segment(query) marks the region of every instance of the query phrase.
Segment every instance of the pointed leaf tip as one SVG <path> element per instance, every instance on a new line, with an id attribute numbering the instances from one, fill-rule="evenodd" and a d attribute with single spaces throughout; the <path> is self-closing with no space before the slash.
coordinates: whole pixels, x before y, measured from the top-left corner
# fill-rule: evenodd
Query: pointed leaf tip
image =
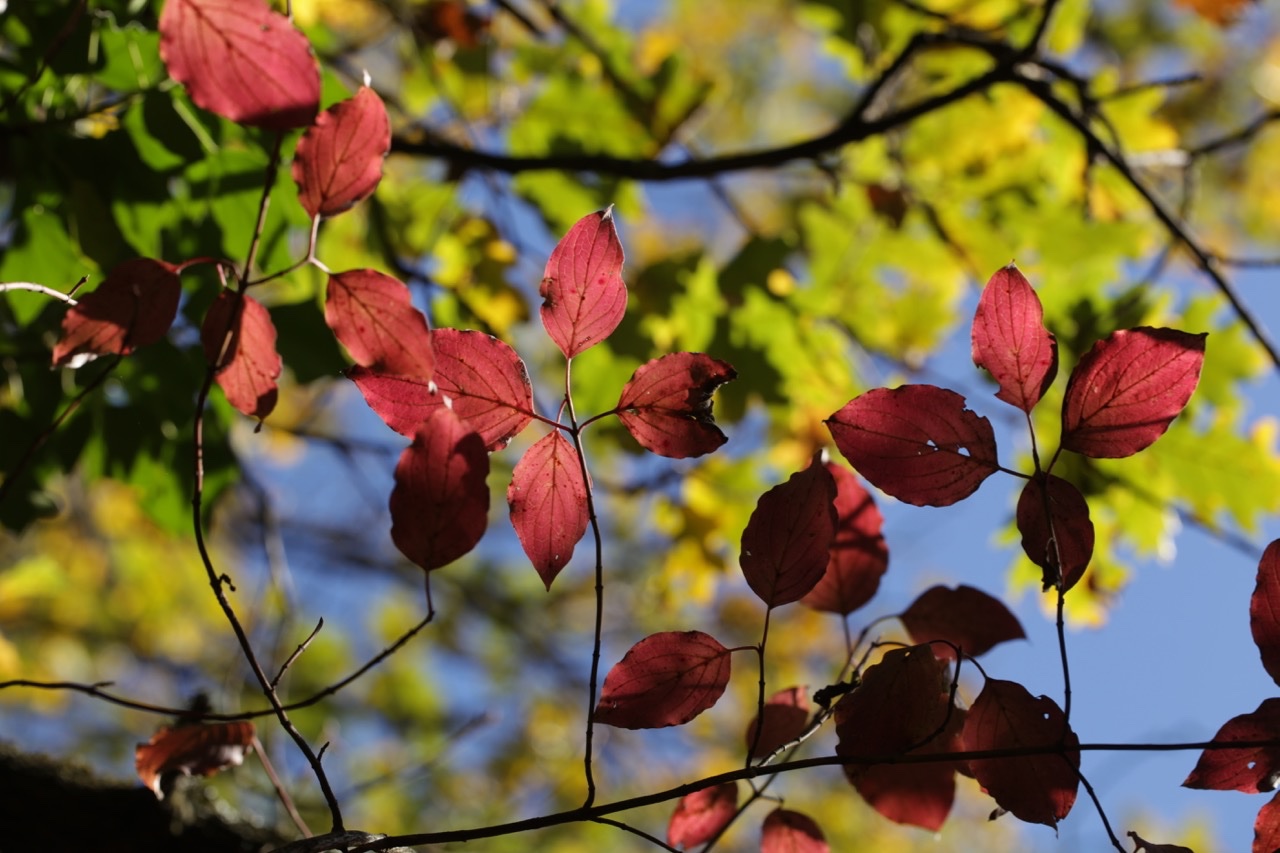
<path id="1" fill-rule="evenodd" d="M 202 343 L 207 363 L 217 368 L 216 380 L 231 404 L 243 414 L 263 421 L 276 406 L 278 392 L 276 381 L 282 372 L 282 360 L 276 349 L 276 331 L 267 309 L 251 297 L 224 290 L 208 310 L 202 328 Z"/>
<path id="2" fill-rule="evenodd" d="M 788 481 L 772 488 L 760 498 L 742 535 L 740 564 L 750 588 L 770 608 L 796 601 L 812 590 L 826 571 L 837 522 L 835 507 L 836 485 L 830 472 L 816 456 L 808 468 L 791 476 Z"/>
<path id="3" fill-rule="evenodd" d="M 620 728 L 641 729 L 683 725 L 714 705 L 726 688 L 730 674 L 730 652 L 711 636 L 699 631 L 656 633 L 635 644 L 607 674 L 594 715 L 596 722 Z"/>
<path id="4" fill-rule="evenodd" d="M 547 263 L 540 289 L 543 302 L 540 313 L 545 330 L 567 358 L 572 358 L 608 337 L 621 322 L 627 303 L 627 291 L 622 278 L 623 252 L 610 209 L 587 215 L 577 222 L 555 247 Z"/>
<path id="5" fill-rule="evenodd" d="M 718 449 L 727 439 L 713 420 L 711 396 L 718 387 L 736 378 L 737 373 L 732 366 L 700 353 L 681 352 L 668 354 L 639 367 L 623 389 L 617 408 L 620 421 L 636 440 L 649 451 L 668 458 L 684 458 L 700 456 Z"/>
<path id="6" fill-rule="evenodd" d="M 561 569 L 567 564 L 588 526 L 587 487 L 582 473 L 577 450 L 556 430 L 536 442 L 516 464 L 507 494 L 511 521 L 523 548 L 548 590 Z"/>
<path id="7" fill-rule="evenodd" d="M 1056 338 L 1043 326 L 1043 310 L 1039 298 L 1023 274 L 1012 263 L 993 274 L 982 293 L 971 329 L 972 357 L 976 365 L 987 370 L 999 385 L 998 398 L 1029 413 L 1051 384 L 1057 372 L 1058 354 Z"/>

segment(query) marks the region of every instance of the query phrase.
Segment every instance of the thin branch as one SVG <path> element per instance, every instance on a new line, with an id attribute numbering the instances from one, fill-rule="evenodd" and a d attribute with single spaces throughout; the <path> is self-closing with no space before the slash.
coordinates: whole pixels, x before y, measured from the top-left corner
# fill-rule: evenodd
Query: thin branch
<path id="1" fill-rule="evenodd" d="M 296 806 L 281 781 L 267 755 L 260 740 L 255 733 L 252 742 L 254 749 L 278 797 L 289 816 L 304 837 L 310 837 L 314 834 L 305 822 L 297 810 Z"/>
<path id="2" fill-rule="evenodd" d="M 662 849 L 676 853 L 681 853 L 678 849 L 668 844 L 656 837 L 624 822 L 606 817 L 593 818 L 593 822 L 615 827 L 635 835 Z"/>
<path id="3" fill-rule="evenodd" d="M 64 302 L 70 306 L 74 306 L 78 304 L 76 300 L 69 295 L 43 285 L 29 282 L 9 282 L 0 284 L 0 293 L 19 290 L 37 292 L 47 295 Z"/>
<path id="4" fill-rule="evenodd" d="M 1073 766 L 1072 768 L 1085 788 L 1087 793 L 1094 804 L 1106 832 L 1113 846 L 1122 853 L 1128 853 L 1116 835 L 1112 827 L 1100 800 L 1087 778 L 1078 768 Z"/>
<path id="5" fill-rule="evenodd" d="M 316 626 L 303 642 L 297 646 L 293 653 L 285 660 L 276 676 L 270 682 L 272 689 L 276 688 L 287 671 L 298 658 L 306 649 L 318 634 L 324 624 L 323 618 L 320 618 Z"/>

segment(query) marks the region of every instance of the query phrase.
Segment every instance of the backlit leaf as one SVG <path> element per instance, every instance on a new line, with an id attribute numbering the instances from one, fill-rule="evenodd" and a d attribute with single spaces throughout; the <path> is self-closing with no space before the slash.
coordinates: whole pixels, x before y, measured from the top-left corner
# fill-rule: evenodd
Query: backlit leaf
<path id="1" fill-rule="evenodd" d="M 982 292 L 971 332 L 972 357 L 976 365 L 989 371 L 999 386 L 997 398 L 1030 413 L 1056 375 L 1058 363 L 1056 338 L 1044 327 L 1042 305 L 1030 284 L 1014 264 L 1010 264 L 993 275 Z"/>
<path id="2" fill-rule="evenodd" d="M 548 334 L 568 359 L 572 358 L 608 337 L 622 320 L 627 302 L 627 292 L 622 277 L 623 253 L 610 209 L 583 216 L 556 245 L 547 263 L 539 292 L 544 301 L 541 310 L 542 322 Z"/>
<path id="3" fill-rule="evenodd" d="M 914 505 L 947 506 L 967 497 L 997 468 L 994 432 L 988 420 L 967 409 L 964 398 L 953 391 L 930 385 L 907 385 L 895 389 L 877 388 L 857 397 L 826 421 L 838 448 L 860 474 L 884 492 Z"/>
<path id="4" fill-rule="evenodd" d="M 62 318 L 62 334 L 53 351 L 53 364 L 78 366 L 92 357 L 111 354 L 127 355 L 136 349 L 163 339 L 176 315 L 181 293 L 181 284 L 175 267 L 162 261 L 145 258 L 136 258 L 117 264 L 97 289 L 83 296 Z"/>
<path id="5" fill-rule="evenodd" d="M 1226 27 L 1233 23 L 1254 0 L 1176 0 L 1178 5 L 1192 10 L 1203 18 L 1212 22 L 1221 27 Z"/>
<path id="6" fill-rule="evenodd" d="M 548 589 L 559 572 L 569 561 L 588 524 L 587 489 L 575 448 L 557 430 L 540 439 L 524 455 L 514 468 L 513 478 L 507 493 L 511 522 L 527 555 Z"/>
<path id="7" fill-rule="evenodd" d="M 871 495 L 848 468 L 834 463 L 825 463 L 836 484 L 835 508 L 837 515 L 837 525 L 826 570 L 817 585 L 801 599 L 801 603 L 816 610 L 847 615 L 864 605 L 875 594 L 888 564 L 888 550 L 882 533 L 883 519 Z"/>
<path id="8" fill-rule="evenodd" d="M 1252 848 L 1252 853 L 1273 853 L 1280 848 L 1280 793 L 1259 809 L 1255 822 L 1255 836 Z"/>
<path id="9" fill-rule="evenodd" d="M 425 316 L 412 305 L 408 288 L 395 278 L 372 269 L 359 269 L 329 275 L 325 307 L 325 321 L 359 366 L 370 368 L 376 372 L 411 377 L 420 381 L 433 379 L 435 359 Z"/>
<path id="10" fill-rule="evenodd" d="M 951 706 L 947 663 L 937 658 L 926 645 L 888 651 L 880 662 L 867 669 L 859 687 L 841 699 L 836 708 L 837 755 L 883 757 L 904 754 L 932 754 L 957 750 L 964 713 Z M 949 762 L 911 764 L 844 764 L 845 775 L 868 804 L 890 820 L 936 831 L 946 822 L 954 797 L 956 764 Z"/>
<path id="11" fill-rule="evenodd" d="M 1280 685 L 1280 539 L 1267 546 L 1259 563 L 1256 585 L 1250 604 L 1250 620 L 1252 636 L 1259 650 L 1263 666 L 1276 683 Z"/>
<path id="12" fill-rule="evenodd" d="M 1060 575 L 1063 591 L 1070 590 L 1083 576 L 1093 555 L 1095 535 L 1086 499 L 1073 484 L 1053 475 L 1036 474 L 1024 487 L 1019 499 L 1016 512 L 1017 527 L 1022 536 L 1022 547 L 1029 558 L 1043 570 L 1043 585 L 1046 590 L 1058 585 Z"/>
<path id="13" fill-rule="evenodd" d="M 162 778 L 167 774 L 174 773 L 209 776 L 226 767 L 241 765 L 255 737 L 254 725 L 246 720 L 234 722 L 186 725 L 159 729 L 146 744 L 138 744 L 135 751 L 135 766 L 140 780 L 159 797 L 163 799 Z"/>
<path id="14" fill-rule="evenodd" d="M 779 808 L 768 815 L 762 825 L 761 853 L 828 853 L 829 847 L 821 830 L 815 821 L 804 814 Z"/>
<path id="15" fill-rule="evenodd" d="M 202 342 L 207 363 L 217 366 L 216 380 L 231 404 L 243 414 L 263 420 L 274 408 L 277 400 L 277 380 L 282 370 L 282 360 L 276 350 L 276 331 L 268 311 L 257 301 L 246 295 L 238 297 L 225 289 L 209 308 L 202 327 Z"/>
<path id="16" fill-rule="evenodd" d="M 964 653 L 975 656 L 983 654 L 999 643 L 1025 638 L 1025 633 L 1018 620 L 1001 601 L 973 587 L 961 585 L 954 589 L 939 585 L 924 591 L 899 617 L 915 643 L 927 643 L 934 640 L 945 640 L 959 647 Z M 945 643 L 932 644 L 933 653 L 942 658 L 954 658 L 954 651 Z"/>
<path id="17" fill-rule="evenodd" d="M 292 166 L 292 175 L 299 188 L 299 203 L 311 215 L 333 216 L 346 210 L 372 194 L 381 178 L 383 161 L 390 147 L 391 138 L 389 121 L 383 101 L 371 88 L 363 85 L 351 99 L 337 103 L 319 115 L 298 142 Z"/>
<path id="18" fill-rule="evenodd" d="M 670 820 L 667 832 L 667 844 L 691 849 L 710 840 L 736 815 L 738 800 L 738 786 L 735 781 L 699 790 L 680 799 Z"/>
<path id="19" fill-rule="evenodd" d="M 1062 447 L 1095 458 L 1120 458 L 1135 454 L 1155 442 L 1187 404 L 1197 384 L 1204 357 L 1206 335 L 1161 328 L 1142 327 L 1118 331 L 1096 343 L 1074 368 L 1066 390 L 1062 418 Z"/>
<path id="20" fill-rule="evenodd" d="M 745 742 L 752 758 L 762 758 L 770 755 L 780 747 L 798 738 L 808 726 L 810 706 L 806 688 L 798 685 L 778 692 L 768 698 L 763 707 L 763 726 L 757 743 L 757 730 L 760 726 L 760 717 L 753 718 L 746 731 Z"/>
<path id="21" fill-rule="evenodd" d="M 1280 747 L 1243 747 L 1228 749 L 1204 750 L 1195 767 L 1183 783 L 1183 787 L 1218 790 L 1235 790 L 1251 793 L 1268 792 L 1276 789 L 1280 773 Z M 1270 698 L 1263 701 L 1255 711 L 1234 717 L 1221 727 L 1212 740 L 1216 743 L 1229 743 L 1235 741 L 1263 741 L 1280 739 L 1280 698 Z"/>
<path id="22" fill-rule="evenodd" d="M 311 124 L 319 107 L 320 75 L 306 38 L 286 17 L 270 9 L 263 0 L 167 0 L 160 18 L 160 53 L 172 77 L 186 87 L 193 101 L 200 107 L 238 123 L 275 130 L 286 130 Z"/>
<path id="23" fill-rule="evenodd" d="M 1079 779 L 1076 771 L 1079 766 L 1078 738 L 1067 726 L 1062 712 L 1053 700 L 1045 696 L 1033 697 L 1021 684 L 989 678 L 968 713 L 962 734 L 964 751 L 981 751 L 1021 748 L 1045 748 L 1042 754 L 1001 758 L 970 760 L 969 767 L 974 777 L 1002 808 L 1024 821 L 1054 826 L 1069 813 L 1076 799 Z M 1066 752 L 1055 752 L 1061 744 Z"/>
<path id="24" fill-rule="evenodd" d="M 711 395 L 721 385 L 734 379 L 738 373 L 729 365 L 700 353 L 681 352 L 668 354 L 639 367 L 623 389 L 617 408 L 620 421 L 644 448 L 663 457 L 682 458 L 698 456 L 714 451 L 727 440 L 713 419 Z"/>
<path id="25" fill-rule="evenodd" d="M 408 559 L 428 571 L 448 565 L 470 551 L 479 541 L 487 525 L 489 494 L 486 481 L 489 469 L 489 458 L 480 436 L 466 427 L 450 408 L 441 406 L 421 423 L 410 446 L 402 453 L 395 471 L 395 485 L 390 498 L 393 542 Z"/>
<path id="26" fill-rule="evenodd" d="M 742 535 L 740 565 L 751 589 L 770 608 L 798 600 L 811 590 L 821 578 L 826 569 L 837 520 L 834 504 L 836 489 L 834 479 L 816 456 L 808 468 L 791 476 L 786 483 L 773 487 L 760 498 Z"/>
<path id="27" fill-rule="evenodd" d="M 730 674 L 730 652 L 711 636 L 699 631 L 655 633 L 634 645 L 606 677 L 595 712 L 595 720 L 601 724 L 630 729 L 657 728 L 684 724 L 714 705 L 726 688 Z"/>

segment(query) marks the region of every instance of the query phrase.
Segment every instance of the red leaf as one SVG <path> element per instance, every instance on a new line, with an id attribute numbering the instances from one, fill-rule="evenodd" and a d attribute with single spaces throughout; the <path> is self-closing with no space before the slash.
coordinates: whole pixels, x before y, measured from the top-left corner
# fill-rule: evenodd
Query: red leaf
<path id="1" fill-rule="evenodd" d="M 837 520 L 834 502 L 836 490 L 832 475 L 816 456 L 808 468 L 791 476 L 787 482 L 774 487 L 760 498 L 742 535 L 740 564 L 750 588 L 771 608 L 798 600 L 811 590 L 821 578 L 826 569 Z"/>
<path id="2" fill-rule="evenodd" d="M 371 269 L 360 269 L 330 275 L 327 290 L 325 313 L 326 322 L 357 363 L 378 372 L 409 377 L 425 382 L 433 379 L 435 359 L 431 345 L 432 341 L 425 317 L 411 303 L 408 288 L 395 278 Z"/>
<path id="3" fill-rule="evenodd" d="M 524 363 L 509 345 L 481 332 L 443 328 L 431 331 L 432 348 L 436 362 L 434 382 L 440 393 L 433 393 L 429 382 L 380 374 L 358 367 L 348 370 L 347 374 L 357 385 L 371 408 L 391 427 L 402 434 L 413 435 L 418 425 L 448 397 L 456 413 L 469 428 L 479 433 L 490 451 L 501 449 L 530 422 L 533 405 L 531 383 Z"/>
<path id="4" fill-rule="evenodd" d="M 539 291 L 544 301 L 541 310 L 542 322 L 548 334 L 568 359 L 572 358 L 608 337 L 620 323 L 626 308 L 627 292 L 621 276 L 623 251 L 617 236 L 611 208 L 587 215 L 575 224 L 554 249 L 547 263 Z"/>
<path id="5" fill-rule="evenodd" d="M 961 648 L 967 655 L 979 656 L 1002 642 L 1025 638 L 1024 630 L 1017 619 L 1001 601 L 973 587 L 961 585 L 954 589 L 939 585 L 924 591 L 899 618 L 915 643 L 926 643 L 936 640 L 946 640 Z M 931 649 L 939 658 L 954 659 L 954 651 L 947 644 L 932 644 Z"/>
<path id="6" fill-rule="evenodd" d="M 390 498 L 393 542 L 408 559 L 428 571 L 447 565 L 470 551 L 478 542 L 486 529 L 489 497 L 486 479 L 489 468 L 489 459 L 480 436 L 468 429 L 448 407 L 440 407 L 421 424 L 411 445 L 402 453 L 395 472 L 395 485 Z"/>
<path id="7" fill-rule="evenodd" d="M 1187 404 L 1197 384 L 1204 357 L 1206 335 L 1161 328 L 1141 327 L 1118 331 L 1093 346 L 1073 369 L 1066 391 L 1062 419 L 1062 447 L 1094 458 L 1120 458 L 1135 454 L 1155 442 Z"/>
<path id="8" fill-rule="evenodd" d="M 1252 849 L 1253 853 L 1273 853 L 1280 848 L 1280 793 L 1260 809 L 1255 822 L 1255 837 Z"/>
<path id="9" fill-rule="evenodd" d="M 1203 751 L 1194 769 L 1183 783 L 1183 787 L 1218 790 L 1235 790 L 1250 793 L 1268 792 L 1276 789 L 1280 776 L 1280 747 L 1242 747 Z M 1268 698 L 1254 712 L 1236 716 L 1223 725 L 1214 737 L 1212 742 L 1227 743 L 1238 741 L 1263 741 L 1276 739 L 1280 734 L 1280 698 Z"/>
<path id="10" fill-rule="evenodd" d="M 86 295 L 63 316 L 62 335 L 53 351 L 53 365 L 70 364 L 75 368 L 97 356 L 111 354 L 127 355 L 137 348 L 157 342 L 165 336 L 176 315 L 181 293 L 181 284 L 175 267 L 162 261 L 144 258 L 135 258 L 121 263 L 113 268 L 99 287 Z"/>
<path id="11" fill-rule="evenodd" d="M 542 438 L 530 448 L 515 466 L 512 481 L 507 493 L 511 521 L 526 553 L 548 589 L 559 572 L 571 559 L 575 546 L 585 533 L 588 523 L 587 490 L 576 449 L 556 430 Z"/>
<path id="12" fill-rule="evenodd" d="M 1083 576 L 1092 557 L 1095 535 L 1086 499 L 1073 484 L 1056 476 L 1037 473 L 1023 488 L 1016 510 L 1017 526 L 1022 535 L 1022 547 L 1029 558 L 1043 570 L 1043 583 L 1046 590 L 1057 585 L 1061 576 L 1063 591 L 1070 590 Z M 1058 567 L 1059 555 L 1062 562 L 1061 573 Z M 1051 525 L 1046 517 L 1046 503 Z"/>
<path id="13" fill-rule="evenodd" d="M 762 758 L 770 755 L 779 748 L 799 737 L 808 727 L 810 706 L 805 687 L 798 686 L 779 691 L 768 698 L 763 708 L 763 729 L 760 733 L 758 745 L 756 740 L 760 717 L 753 718 L 746 731 L 745 742 L 751 758 Z"/>
<path id="14" fill-rule="evenodd" d="M 276 331 L 268 312 L 261 304 L 247 295 L 238 297 L 232 292 L 224 290 L 209 308 L 202 327 L 202 343 L 207 363 L 218 366 L 216 379 L 231 404 L 243 414 L 262 420 L 274 409 L 277 399 L 276 381 L 282 370 L 282 360 L 276 350 Z"/>
<path id="15" fill-rule="evenodd" d="M 997 398 L 1030 413 L 1057 375 L 1058 357 L 1056 338 L 1044 327 L 1042 306 L 1030 284 L 1013 263 L 993 274 L 982 293 L 971 330 L 972 356 L 976 365 L 989 371 L 999 386 Z"/>
<path id="16" fill-rule="evenodd" d="M 700 790 L 681 798 L 670 820 L 667 832 L 667 843 L 671 846 L 682 846 L 687 849 L 703 844 L 718 834 L 737 813 L 738 787 L 736 782 L 729 782 Z"/>
<path id="17" fill-rule="evenodd" d="M 432 0 L 425 5 L 416 7 L 416 13 L 411 23 L 412 30 L 425 41 L 433 43 L 448 40 L 463 48 L 475 48 L 481 44 L 481 37 L 490 29 L 490 19 L 472 10 L 464 0 Z"/>
<path id="18" fill-rule="evenodd" d="M 655 728 L 682 725 L 714 705 L 726 688 L 730 674 L 730 652 L 711 636 L 699 631 L 656 633 L 635 644 L 607 674 L 595 712 L 595 720 L 601 724 L 630 729 Z"/>
<path id="19" fill-rule="evenodd" d="M 373 193 L 381 178 L 383 161 L 390 148 L 391 136 L 388 117 L 382 100 L 370 87 L 364 86 L 350 99 L 337 103 L 319 115 L 298 142 L 292 168 L 292 175 L 299 188 L 299 201 L 310 216 L 333 216 L 346 210 Z"/>
<path id="20" fill-rule="evenodd" d="M 135 751 L 135 764 L 138 775 L 143 784 L 154 792 L 158 798 L 163 798 L 162 777 L 171 773 L 209 776 L 228 766 L 237 766 L 241 764 L 255 737 L 254 725 L 246 720 L 223 723 L 195 724 L 159 729 L 146 744 L 138 744 Z"/>
<path id="21" fill-rule="evenodd" d="M 848 757 L 881 757 L 905 754 L 933 754 L 957 750 L 964 713 L 951 706 L 947 662 L 938 659 L 926 646 L 890 650 L 879 663 L 867 669 L 860 686 L 840 700 L 836 708 L 837 755 Z M 872 808 L 894 821 L 937 831 L 944 823 L 954 800 L 956 764 L 951 762 L 912 764 L 844 764 L 845 775 Z"/>
<path id="22" fill-rule="evenodd" d="M 1195 853 L 1191 849 L 1183 846 L 1170 844 L 1154 844 L 1143 839 L 1135 831 L 1129 831 L 1127 834 L 1133 841 L 1136 845 L 1133 853 Z"/>
<path id="23" fill-rule="evenodd" d="M 1263 666 L 1276 683 L 1280 685 L 1280 540 L 1275 540 L 1267 547 L 1259 563 L 1255 590 L 1251 598 L 1250 611 L 1251 632 L 1255 643 L 1259 650 Z"/>
<path id="24" fill-rule="evenodd" d="M 761 853 L 828 853 L 829 847 L 817 823 L 807 816 L 800 813 L 779 808 L 768 815 L 762 825 Z"/>
<path id="25" fill-rule="evenodd" d="M 1024 821 L 1054 826 L 1069 813 L 1076 798 L 1079 778 L 1076 771 L 1079 766 L 1078 738 L 1067 726 L 1062 711 L 1046 696 L 1033 697 L 1021 684 L 988 678 L 980 695 L 969 710 L 963 732 L 963 748 L 967 751 L 979 751 L 1044 747 L 1045 754 L 1003 758 L 970 760 L 969 766 L 975 778 L 1002 808 Z M 1060 744 L 1066 747 L 1065 755 L 1055 753 Z"/>
<path id="26" fill-rule="evenodd" d="M 861 475 L 886 493 L 915 505 L 947 506 L 967 497 L 997 468 L 995 438 L 989 421 L 965 408 L 965 399 L 953 391 L 929 385 L 909 385 L 894 389 L 876 388 L 854 399 L 827 421 L 837 446 Z"/>
<path id="27" fill-rule="evenodd" d="M 729 365 L 700 353 L 681 352 L 666 355 L 639 367 L 623 389 L 617 408 L 621 423 L 645 449 L 662 456 L 672 458 L 696 457 L 717 450 L 727 439 L 713 421 L 711 395 L 721 385 L 736 378 L 737 372 Z"/>
<path id="28" fill-rule="evenodd" d="M 870 494 L 851 471 L 840 465 L 826 462 L 826 468 L 832 475 L 836 485 L 835 507 L 837 515 L 837 527 L 825 573 L 816 586 L 801 599 L 801 603 L 816 610 L 847 615 L 862 606 L 874 596 L 888 564 L 888 550 L 882 533 L 883 519 Z"/>
<path id="29" fill-rule="evenodd" d="M 173 78 L 186 86 L 193 101 L 200 107 L 238 123 L 275 130 L 286 130 L 311 124 L 317 114 L 320 92 L 320 75 L 306 38 L 286 17 L 271 10 L 263 0 L 167 0 L 160 18 L 160 54 Z"/>

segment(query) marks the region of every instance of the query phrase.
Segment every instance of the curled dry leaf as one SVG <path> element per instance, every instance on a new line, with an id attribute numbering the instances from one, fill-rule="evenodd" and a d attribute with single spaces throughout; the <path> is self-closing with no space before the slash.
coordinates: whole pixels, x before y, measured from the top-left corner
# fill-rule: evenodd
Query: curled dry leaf
<path id="1" fill-rule="evenodd" d="M 1030 284 L 1013 263 L 994 273 L 983 290 L 972 326 L 971 335 L 972 356 L 975 364 L 991 373 L 999 387 L 996 397 L 1029 414 L 1053 381 L 1058 367 L 1057 339 L 1044 327 L 1042 305 Z"/>
<path id="2" fill-rule="evenodd" d="M 670 846 L 689 849 L 705 843 L 718 834 L 736 815 L 738 800 L 738 786 L 736 782 L 729 782 L 720 785 L 699 790 L 680 799 L 668 825 L 667 842 Z"/>
<path id="3" fill-rule="evenodd" d="M 204 109 L 241 124 L 276 130 L 286 130 L 311 124 L 317 114 L 320 92 L 320 74 L 306 38 L 285 16 L 274 11 L 262 0 L 167 0 L 159 20 L 160 54 L 171 76 L 186 87 L 193 101 Z"/>
<path id="4" fill-rule="evenodd" d="M 596 722 L 621 728 L 640 729 L 682 725 L 714 705 L 726 688 L 730 674 L 730 652 L 711 636 L 699 631 L 656 633 L 638 642 L 607 674 L 594 715 Z"/>
<path id="5" fill-rule="evenodd" d="M 255 739 L 254 725 L 246 720 L 225 723 L 193 724 L 159 729 L 147 744 L 137 744 L 135 752 L 136 771 L 143 784 L 163 800 L 162 779 L 169 774 L 200 775 L 209 776 L 226 767 L 240 765 Z"/>
<path id="6" fill-rule="evenodd" d="M 326 294 L 325 321 L 359 366 L 371 368 L 374 372 L 410 377 L 425 383 L 433 378 L 435 361 L 429 329 L 424 314 L 412 305 L 408 287 L 395 278 L 372 269 L 358 269 L 330 275 Z"/>
<path id="7" fill-rule="evenodd" d="M 263 420 L 274 408 L 277 400 L 277 380 L 282 370 L 282 361 L 276 349 L 276 331 L 267 309 L 251 297 L 224 290 L 207 311 L 202 328 L 202 343 L 207 363 L 217 367 L 216 380 L 231 404 L 243 414 Z"/>
<path id="8" fill-rule="evenodd" d="M 800 813 L 779 808 L 768 815 L 762 825 L 761 853 L 827 853 L 830 849 L 820 828 L 812 818 Z"/>
<path id="9" fill-rule="evenodd" d="M 164 338 L 176 315 L 181 293 L 181 283 L 175 266 L 162 261 L 145 258 L 135 258 L 121 263 L 112 269 L 98 288 L 82 297 L 62 318 L 62 334 L 53 351 L 52 364 L 78 366 L 95 357 L 103 355 L 125 355 Z"/>
<path id="10" fill-rule="evenodd" d="M 1024 487 L 1017 504 L 1016 521 L 1024 551 L 1031 561 L 1043 569 L 1043 587 L 1047 590 L 1057 586 L 1060 578 L 1063 591 L 1071 590 L 1083 576 L 1092 557 L 1095 539 L 1094 529 L 1086 499 L 1073 484 L 1056 476 L 1037 473 Z"/>
<path id="11" fill-rule="evenodd" d="M 292 175 L 299 188 L 299 202 L 310 216 L 333 216 L 346 210 L 373 193 L 381 178 L 383 161 L 390 148 L 391 134 L 387 112 L 380 97 L 369 86 L 362 86 L 353 97 L 336 104 L 320 114 L 299 140 L 292 166 Z"/>
<path id="12" fill-rule="evenodd" d="M 1195 767 L 1182 784 L 1186 787 L 1195 789 L 1234 790 L 1250 793 L 1269 792 L 1275 790 L 1280 779 L 1280 747 L 1250 747 L 1204 750 Z M 1212 740 L 1216 743 L 1267 741 L 1274 740 L 1280 729 L 1280 698 L 1270 698 L 1263 701 L 1255 711 L 1234 717 L 1221 727 Z"/>
<path id="13" fill-rule="evenodd" d="M 1253 639 L 1259 651 L 1263 666 L 1276 683 L 1280 685 L 1280 540 L 1275 540 L 1265 550 L 1259 564 L 1255 589 L 1250 602 L 1250 622 Z"/>
<path id="14" fill-rule="evenodd" d="M 511 521 L 523 548 L 548 590 L 558 573 L 570 560 L 576 545 L 585 533 L 589 520 L 587 508 L 587 489 L 576 449 L 557 430 L 543 437 L 528 450 L 514 468 L 512 481 L 507 493 Z"/>
<path id="15" fill-rule="evenodd" d="M 555 247 L 547 263 L 540 289 L 542 298 L 541 317 L 547 333 L 567 358 L 572 358 L 608 337 L 621 322 L 627 303 L 627 291 L 621 275 L 624 257 L 610 208 L 586 216 L 577 222 Z"/>
<path id="16" fill-rule="evenodd" d="M 834 504 L 835 483 L 829 471 L 816 456 L 807 469 L 791 476 L 787 482 L 772 488 L 760 498 L 742 535 L 740 565 L 751 589 L 770 608 L 799 600 L 818 583 L 826 569 L 837 520 Z"/>
<path id="17" fill-rule="evenodd" d="M 646 450 L 668 458 L 686 458 L 704 455 L 718 449 L 727 439 L 714 422 L 711 396 L 718 387 L 734 379 L 737 374 L 732 366 L 700 353 L 681 352 L 668 354 L 639 367 L 623 389 L 617 408 L 620 422 Z"/>
<path id="18" fill-rule="evenodd" d="M 961 585 L 954 589 L 939 585 L 924 591 L 899 617 L 914 642 L 919 644 L 941 639 L 955 645 L 968 655 L 979 656 L 1002 642 L 1025 638 L 1025 633 L 1017 618 L 1001 601 L 973 587 Z M 934 654 L 940 658 L 954 659 L 954 650 L 944 642 L 930 645 Z"/>
<path id="19" fill-rule="evenodd" d="M 762 758 L 770 755 L 778 749 L 799 737 L 809 725 L 810 707 L 806 687 L 796 686 L 775 693 L 767 699 L 763 707 L 762 717 L 753 718 L 745 734 L 745 743 L 752 759 Z M 763 718 L 763 726 L 757 743 L 757 731 Z"/>
<path id="20" fill-rule="evenodd" d="M 1133 853 L 1195 853 L 1189 848 L 1184 846 L 1169 844 L 1155 844 L 1142 838 L 1135 831 L 1130 831 L 1126 834 L 1136 845 Z"/>
<path id="21" fill-rule="evenodd" d="M 883 518 L 872 497 L 848 468 L 834 463 L 825 463 L 836 485 L 835 507 L 837 515 L 837 524 L 826 570 L 817 585 L 801 599 L 801 603 L 816 610 L 847 615 L 866 604 L 875 594 L 888 565 L 888 549 L 882 532 Z"/>

